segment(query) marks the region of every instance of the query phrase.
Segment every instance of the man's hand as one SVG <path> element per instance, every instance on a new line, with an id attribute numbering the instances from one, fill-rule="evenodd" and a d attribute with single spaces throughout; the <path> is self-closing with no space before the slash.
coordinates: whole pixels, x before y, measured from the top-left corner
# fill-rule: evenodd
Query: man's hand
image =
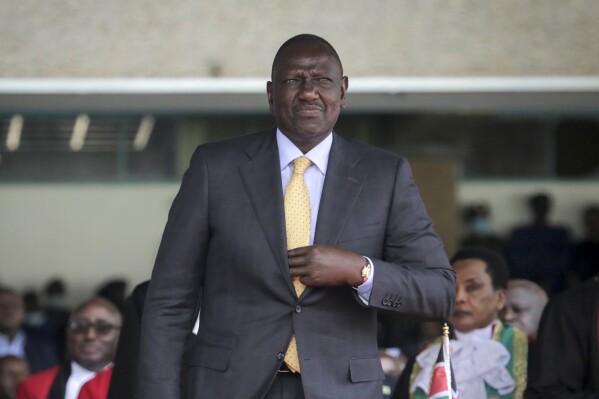
<path id="1" fill-rule="evenodd" d="M 299 277 L 301 282 L 307 286 L 325 286 L 348 285 L 355 287 L 362 284 L 361 270 L 367 262 L 364 257 L 351 251 L 338 247 L 327 245 L 312 245 L 293 249 L 288 251 L 288 258 L 291 275 Z"/>

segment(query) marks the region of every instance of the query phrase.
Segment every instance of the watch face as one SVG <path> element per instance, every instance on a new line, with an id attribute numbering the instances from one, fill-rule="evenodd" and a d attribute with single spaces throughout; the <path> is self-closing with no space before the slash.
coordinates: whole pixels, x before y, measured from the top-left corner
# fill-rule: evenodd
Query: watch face
<path id="1" fill-rule="evenodd" d="M 362 274 L 363 282 L 364 283 L 369 279 L 371 272 L 371 267 L 369 262 L 368 264 L 363 267 L 361 274 Z"/>

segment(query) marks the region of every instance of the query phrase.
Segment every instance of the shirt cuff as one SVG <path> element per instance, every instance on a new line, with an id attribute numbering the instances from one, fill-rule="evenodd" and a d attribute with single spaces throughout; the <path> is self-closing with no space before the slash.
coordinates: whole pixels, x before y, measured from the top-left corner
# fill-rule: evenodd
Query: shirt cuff
<path id="1" fill-rule="evenodd" d="M 369 263 L 371 268 L 371 272 L 368 280 L 356 288 L 358 292 L 360 298 L 364 304 L 368 305 L 371 293 L 373 287 L 373 283 L 375 270 L 373 263 L 370 258 L 364 257 Z"/>

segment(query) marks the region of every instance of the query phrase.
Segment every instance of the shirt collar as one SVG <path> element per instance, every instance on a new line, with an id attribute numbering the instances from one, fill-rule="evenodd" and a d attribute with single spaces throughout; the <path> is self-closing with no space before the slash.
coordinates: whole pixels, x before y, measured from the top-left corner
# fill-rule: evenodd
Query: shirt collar
<path id="1" fill-rule="evenodd" d="M 494 320 L 492 323 L 485 327 L 478 329 L 473 330 L 469 332 L 461 332 L 454 330 L 455 335 L 458 340 L 464 340 L 483 339 L 483 340 L 487 339 L 491 339 L 493 335 L 493 331 L 496 323 Z"/>
<path id="2" fill-rule="evenodd" d="M 307 153 L 303 154 L 300 149 L 296 146 L 277 128 L 276 136 L 280 162 L 280 167 L 282 171 L 287 166 L 296 158 L 302 156 L 309 158 L 312 162 L 320 170 L 322 174 L 326 174 L 329 156 L 333 140 L 332 132 L 320 143 Z"/>
<path id="3" fill-rule="evenodd" d="M 71 364 L 71 375 L 78 375 L 76 376 L 85 375 L 96 374 L 96 372 L 87 369 L 82 366 L 78 363 L 72 359 Z M 113 365 L 112 361 L 105 366 L 102 370 L 105 370 L 113 366 Z"/>
<path id="4" fill-rule="evenodd" d="M 6 334 L 0 333 L 0 343 L 4 344 L 7 346 L 24 346 L 26 338 L 25 334 L 23 330 L 21 330 L 13 337 L 12 341 Z"/>
<path id="5" fill-rule="evenodd" d="M 95 374 L 95 372 L 87 369 L 82 366 L 76 362 L 75 361 L 71 361 L 71 376 L 78 379 L 81 378 L 88 378 L 93 375 Z"/>

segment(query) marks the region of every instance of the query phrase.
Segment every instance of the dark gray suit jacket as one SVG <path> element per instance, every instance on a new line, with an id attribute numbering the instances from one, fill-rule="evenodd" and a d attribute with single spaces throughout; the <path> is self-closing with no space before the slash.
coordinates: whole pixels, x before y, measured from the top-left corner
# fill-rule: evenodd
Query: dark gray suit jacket
<path id="1" fill-rule="evenodd" d="M 371 258 L 376 267 L 369 307 L 364 305 L 350 286 L 309 288 L 297 299 L 289 274 L 286 251 L 283 197 L 275 131 L 198 146 L 171 209 L 156 261 L 143 314 L 140 367 L 140 396 L 146 399 L 201 398 L 262 398 L 275 377 L 292 334 L 297 337 L 305 398 L 380 398 L 383 377 L 376 340 L 376 309 L 385 309 L 432 318 L 446 318 L 452 313 L 455 299 L 455 278 L 440 240 L 433 230 L 406 160 L 398 156 L 334 134 L 315 233 L 315 243 L 337 245 Z M 197 311 L 200 287 L 203 287 L 200 329 L 197 337 L 190 333 Z"/>

